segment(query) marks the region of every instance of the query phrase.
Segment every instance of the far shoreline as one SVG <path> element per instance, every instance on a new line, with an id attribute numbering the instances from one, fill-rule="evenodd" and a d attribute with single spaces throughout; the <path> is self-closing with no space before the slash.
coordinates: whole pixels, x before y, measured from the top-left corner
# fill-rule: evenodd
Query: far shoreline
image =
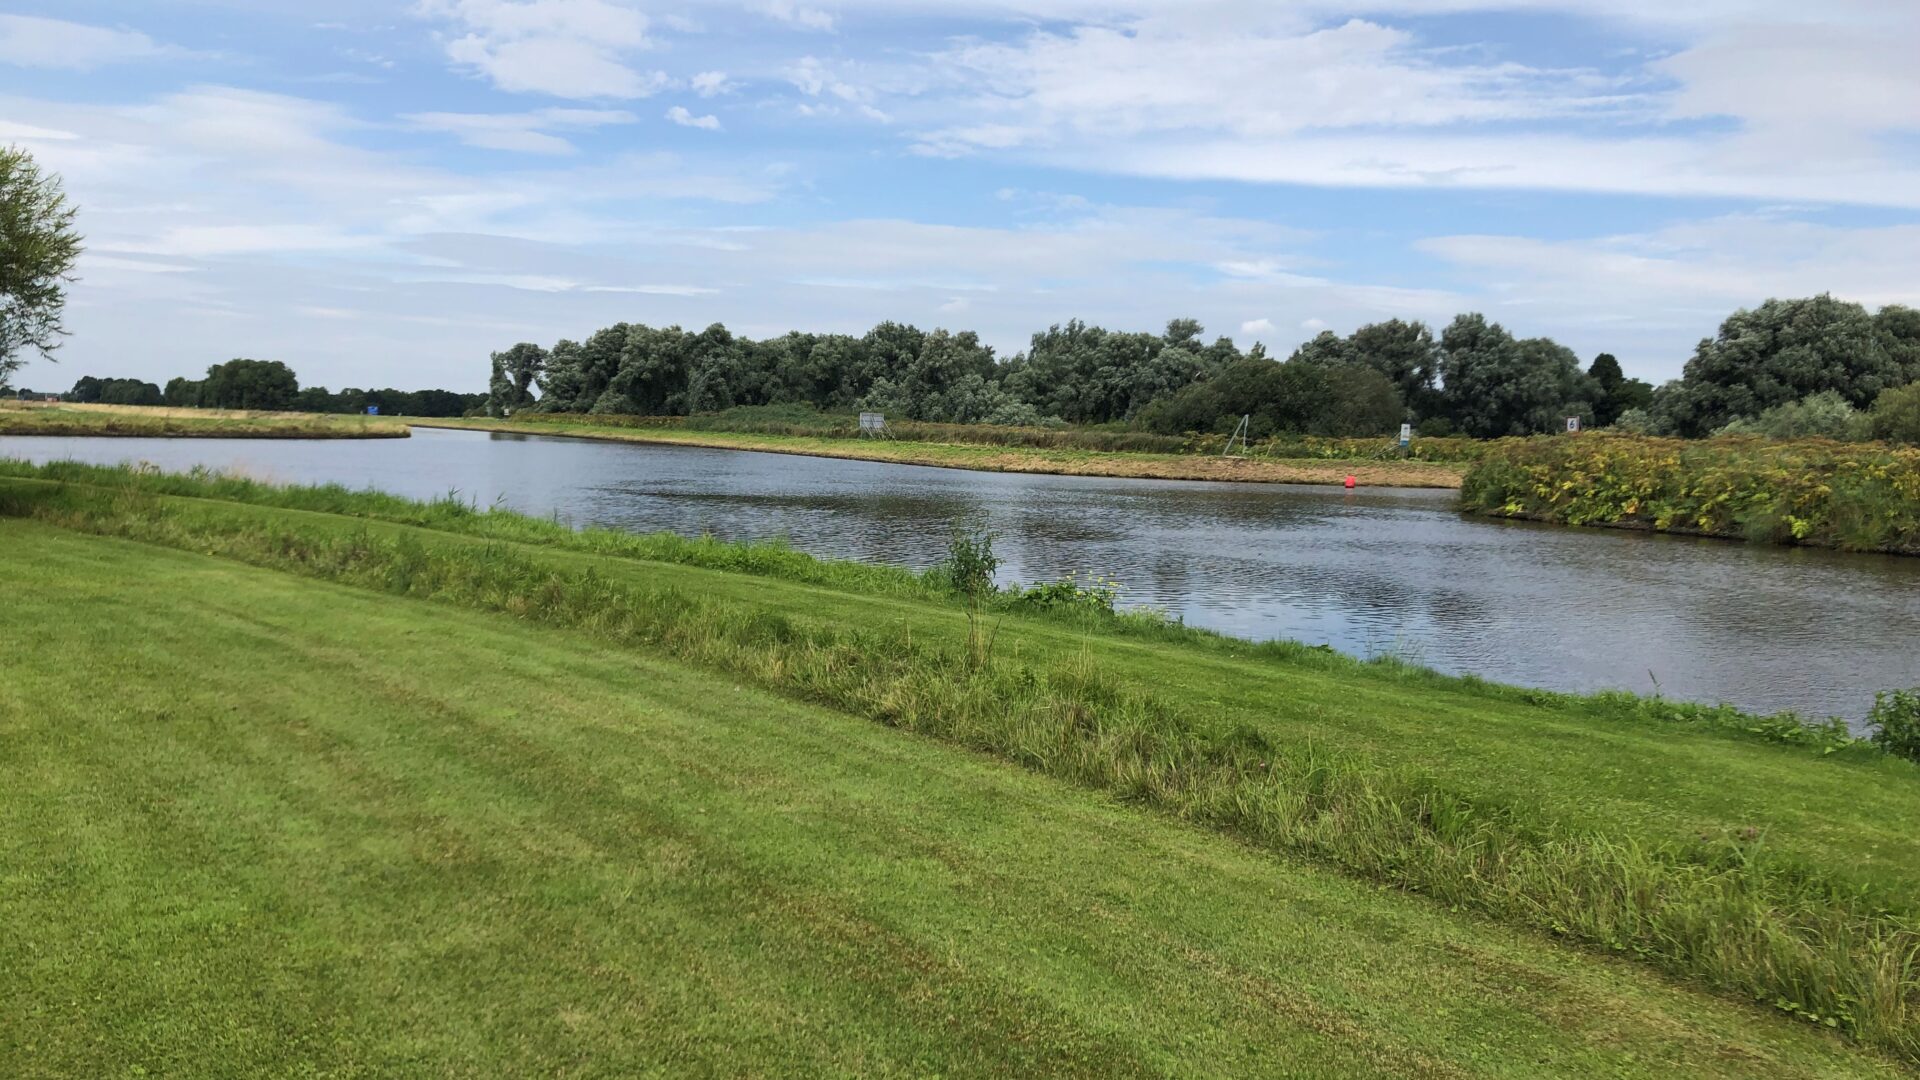
<path id="1" fill-rule="evenodd" d="M 1463 464 L 1416 461 L 1383 462 L 1330 459 L 1266 459 L 1108 451 L 1019 448 L 946 443 L 850 439 L 650 428 L 620 428 L 570 423 L 530 422 L 485 418 L 406 418 L 415 427 L 549 436 L 646 445 L 674 445 L 991 472 L 1168 480 L 1341 486 L 1350 475 L 1358 486 L 1458 490 L 1467 467 Z"/>

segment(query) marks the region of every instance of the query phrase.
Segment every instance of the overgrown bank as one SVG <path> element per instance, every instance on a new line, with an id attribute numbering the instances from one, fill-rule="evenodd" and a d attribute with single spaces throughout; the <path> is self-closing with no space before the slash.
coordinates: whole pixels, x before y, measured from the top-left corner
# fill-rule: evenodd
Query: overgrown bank
<path id="1" fill-rule="evenodd" d="M 1743 437 L 1693 441 L 1595 433 L 1579 437 L 1504 441 L 1470 470 L 1462 483 L 1462 505 L 1473 512 L 1575 525 L 1608 526 L 1913 555 L 1920 554 L 1920 449 L 1811 440 L 1784 443 Z"/>
<path id="2" fill-rule="evenodd" d="M 95 437 L 230 438 L 261 439 L 348 439 L 407 438 L 411 431 L 403 422 L 375 417 L 108 405 L 0 403 L 0 435 Z"/>
<path id="3" fill-rule="evenodd" d="M 128 476 L 123 484 L 9 480 L 4 512 L 371 588 L 499 612 L 656 651 L 772 689 L 988 752 L 1245 838 L 1504 920 L 1614 951 L 1838 1028 L 1913 1058 L 1920 947 L 1912 900 L 1920 870 L 1920 779 L 1906 763 L 1690 734 L 1641 716 L 1316 654 L 1147 635 L 1088 634 L 1088 628 L 1009 617 L 984 657 L 953 604 L 911 597 L 914 578 L 895 578 L 895 599 L 574 549 L 580 542 L 541 542 L 543 527 L 509 515 L 473 514 L 457 531 L 158 494 L 191 489 L 193 480 Z M 415 509 L 417 521 L 454 520 L 452 510 Z"/>
<path id="4" fill-rule="evenodd" d="M 997 472 L 1237 482 L 1338 485 L 1350 476 L 1366 486 L 1457 488 L 1465 466 L 1447 461 L 1404 459 L 1388 453 L 1385 440 L 1353 440 L 1353 448 L 1331 439 L 1324 445 L 1278 443 L 1254 448 L 1253 454 L 1228 456 L 1199 442 L 1193 448 L 1155 451 L 1100 449 L 1093 445 L 1110 441 L 1108 434 L 965 425 L 896 425 L 894 439 L 870 439 L 832 429 L 822 433 L 776 424 L 698 427 L 680 418 L 636 418 L 527 415 L 508 419 L 478 418 L 410 421 L 416 426 L 559 436 L 616 442 L 707 447 Z M 1167 437 L 1119 434 L 1120 444 Z M 1172 446 L 1188 447 L 1186 439 L 1170 439 Z"/>

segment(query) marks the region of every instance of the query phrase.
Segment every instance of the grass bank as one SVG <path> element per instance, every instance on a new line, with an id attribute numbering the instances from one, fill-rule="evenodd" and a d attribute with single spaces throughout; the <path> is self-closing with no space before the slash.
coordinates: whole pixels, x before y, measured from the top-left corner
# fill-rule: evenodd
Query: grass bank
<path id="1" fill-rule="evenodd" d="M 1854 1036 L 1912 1061 L 1920 990 L 1920 773 L 1912 764 L 1850 748 L 1774 742 L 1634 706 L 1630 699 L 1535 695 L 1390 664 L 1366 664 L 1291 645 L 1258 646 L 1185 633 L 1007 614 L 994 631 L 991 659 L 981 660 L 966 614 L 911 576 L 875 573 L 872 591 L 794 553 L 738 556 L 755 574 L 700 565 L 717 553 L 684 547 L 664 560 L 512 516 L 416 506 L 412 525 L 388 521 L 404 504 L 371 496 L 360 517 L 213 498 L 215 481 L 122 474 L 122 484 L 18 468 L 0 490 L 6 515 L 225 557 L 300 575 L 495 613 L 693 666 L 712 675 L 983 752 L 1283 855 L 1433 898 L 1442 906 L 1587 946 Z M 287 494 L 287 501 L 346 504 L 358 496 L 326 491 Z M 562 679 L 545 693 L 566 700 L 573 684 Z"/>
<path id="2" fill-rule="evenodd" d="M 17 519 L 0 521 L 0 627 L 9 645 L 0 694 L 0 1016 L 0 1072 L 8 1076 L 1256 1075 L 1323 1077 L 1882 1077 L 1901 1069 L 1777 1012 L 1701 995 L 1644 971 L 1313 868 L 988 757 L 883 727 L 588 633 Z"/>
<path id="3" fill-rule="evenodd" d="M 1462 505 L 1475 512 L 1569 524 L 1671 531 L 1763 542 L 1826 546 L 1849 550 L 1920 555 L 1920 450 L 1817 440 L 1785 442 L 1745 437 L 1691 441 L 1594 433 L 1575 438 L 1553 437 L 1506 441 L 1469 471 L 1462 486 Z"/>
<path id="4" fill-rule="evenodd" d="M 360 415 L 332 415 L 278 412 L 60 403 L 0 402 L 0 435 L 218 438 L 355 439 L 408 437 L 410 428 L 401 420 Z"/>
<path id="5" fill-rule="evenodd" d="M 542 417 L 531 419 L 470 418 L 409 420 L 416 426 L 454 428 L 595 439 L 607 441 L 706 447 L 998 472 L 1291 484 L 1341 484 L 1348 475 L 1367 486 L 1457 488 L 1465 467 L 1457 463 L 1388 459 L 1228 457 L 1213 453 L 1121 451 L 966 442 L 929 441 L 696 429 L 676 424 L 625 424 L 600 418 Z M 928 430 L 929 438 L 948 437 Z"/>

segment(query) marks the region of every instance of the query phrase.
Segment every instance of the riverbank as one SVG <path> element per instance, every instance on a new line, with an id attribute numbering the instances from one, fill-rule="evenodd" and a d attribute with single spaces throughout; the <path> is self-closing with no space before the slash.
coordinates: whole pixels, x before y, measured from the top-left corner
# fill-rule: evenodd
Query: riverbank
<path id="1" fill-rule="evenodd" d="M 411 434 L 407 425 L 398 419 L 367 416 L 64 403 L 0 402 L 0 435 L 87 437 L 233 438 L 258 439 L 349 439 L 404 438 Z"/>
<path id="2" fill-rule="evenodd" d="M 1462 507 L 1477 513 L 1571 525 L 1621 528 L 1920 556 L 1920 449 L 1820 440 L 1783 441 L 1737 437 L 1695 441 L 1594 433 L 1577 437 L 1503 441 L 1470 470 L 1463 484 Z"/>
<path id="3" fill-rule="evenodd" d="M 1350 475 L 1363 486 L 1457 489 L 1466 470 L 1465 463 L 1386 460 L 1236 458 L 1210 454 L 1151 453 L 908 441 L 692 430 L 668 427 L 633 427 L 544 420 L 530 422 L 487 418 L 408 420 L 416 426 L 594 439 L 604 441 L 741 450 L 996 472 L 1261 483 L 1339 485 Z"/>
<path id="4" fill-rule="evenodd" d="M 655 664 L 697 672 L 684 698 L 811 731 L 761 702 L 872 721 L 890 761 L 909 763 L 945 744 L 1014 763 L 1052 793 L 996 802 L 1009 850 L 1051 849 L 1031 831 L 1090 790 L 1128 802 L 1153 828 L 1194 829 L 1192 841 L 1155 840 L 1157 867 L 1217 831 L 1262 851 L 1270 903 L 1278 874 L 1325 873 L 1391 886 L 1378 904 L 1413 904 L 1461 932 L 1501 924 L 1568 964 L 1549 937 L 1638 961 L 1719 999 L 1675 989 L 1705 1008 L 1773 1024 L 1748 1004 L 1761 1002 L 1912 1059 L 1919 998 L 1920 772 L 1913 764 L 1816 737 L 1717 723 L 1711 711 L 1613 694 L 1590 699 L 1493 686 L 1296 646 L 1251 644 L 1077 605 L 1052 613 L 994 612 L 993 644 L 984 658 L 968 617 L 929 577 L 859 564 L 822 563 L 778 547 L 573 532 L 547 521 L 343 491 L 71 467 L 10 468 L 0 487 L 5 528 L 40 530 L 7 550 L 41 552 L 53 526 L 72 534 L 71 572 L 25 571 L 61 603 L 109 606 L 119 594 L 117 560 L 191 560 L 191 569 L 124 573 L 154 587 L 177 578 L 194 599 L 135 610 L 207 610 L 225 636 L 259 643 L 260 661 L 212 665 L 240 673 L 206 691 L 232 710 L 180 709 L 160 704 L 208 679 L 208 665 L 188 656 L 155 658 L 151 648 L 185 650 L 205 637 L 159 634 L 128 662 L 160 711 L 124 710 L 212 746 L 231 737 L 212 717 L 247 716 L 247 745 L 287 776 L 338 776 L 359 797 L 401 797 L 380 777 L 548 774 L 580 814 L 619 792 L 651 792 L 661 814 L 689 821 L 680 797 L 700 776 L 744 784 L 760 825 L 809 821 L 830 836 L 841 826 L 806 813 L 767 816 L 768 783 L 802 784 L 822 773 L 791 758 L 758 767 L 728 726 L 736 721 L 695 710 L 688 721 L 720 741 L 694 778 L 606 776 L 595 769 L 630 770 L 661 737 L 624 735 L 628 721 L 582 720 L 594 751 L 578 759 L 536 738 L 558 737 L 550 717 L 649 700 L 581 658 L 602 653 L 638 687 L 658 685 Z M 1677 1057 L 1635 1058 L 1658 1075 L 1725 1059 L 1736 1073 L 1792 1071 L 1766 1035 L 1763 1060 L 1683 1048 L 1643 1018 L 1596 1020 L 1620 1004 L 1572 976 L 1541 989 L 1584 1045 L 1597 1021 L 1611 1040 L 1668 1045 Z M 1556 1040 L 1534 1045 L 1505 1026 L 1527 1021 L 1506 997 L 1531 983 L 1454 954 L 1455 977 L 1467 979 L 1441 998 L 1382 986 L 1379 1001 L 1448 1001 L 1448 1015 L 1476 1016 L 1491 1053 L 1497 1046 L 1548 1045 L 1553 1072 L 1594 1072 Z M 214 566 L 312 591 L 312 620 L 340 640 L 283 648 L 299 621 L 206 588 Z M 579 826 L 532 825 L 529 789 L 503 802 L 476 796 L 474 828 L 536 858 Z M 1347 1003 L 1327 1013 L 1309 970 L 1266 972 L 1297 1007 L 1365 1040 L 1385 1006 Z M 861 804 L 940 807 L 941 825 L 973 819 L 967 799 L 907 767 L 913 798 L 886 783 Z M 1185 948 L 1128 924 L 1102 935 L 1145 978 Z M 1075 891 L 1088 880 L 997 868 L 1054 900 L 1039 907 L 1073 914 L 1060 925 L 1089 928 Z M 466 633 L 528 635 L 475 650 L 498 687 L 473 683 L 474 659 L 420 653 Z M 368 630 L 343 610 L 371 591 L 384 633 L 412 639 L 406 650 L 369 647 Z M 701 947 L 740 929 L 739 906 L 676 962 L 739 963 L 727 949 Z M 1134 1000 L 1139 1039 L 1178 1027 L 1154 995 Z M 1338 919 L 1312 919 L 1334 956 L 1371 955 Z M 1219 965 L 1200 966 L 1271 1023 L 1270 1000 Z M 342 698 L 353 703 L 393 696 L 359 736 L 342 732 Z M 326 668 L 285 705 L 271 663 Z M 835 893 L 858 910 L 895 911 L 879 881 Z M 559 941 L 598 941 L 598 909 L 569 911 Z M 1217 908 L 1192 925 L 1212 939 L 1251 924 Z M 406 807 L 339 810 L 354 821 L 406 821 Z M 525 882 L 521 856 L 488 854 L 489 872 Z M 1039 1024 L 1051 992 L 997 1014 Z M 496 707 L 508 729 L 477 728 L 463 708 Z M 942 965 L 924 970 L 937 997 L 962 985 Z M 1491 1067 L 1443 1047 L 1434 1059 L 1475 1073 Z M 814 873 L 843 871 L 837 856 L 795 854 Z M 67 619 L 62 632 L 105 635 L 108 621 Z M 101 743 L 101 758 L 137 771 L 148 764 Z M 460 835 L 426 850 L 465 851 L 478 841 Z M 83 814 L 86 800 L 44 799 L 44 806 Z M 1026 967 L 1005 968 L 1007 985 L 1032 985 Z M 955 962 L 980 972 L 971 937 Z M 487 1011 L 471 1000 L 445 1006 L 463 1016 Z M 750 834 L 725 830 L 728 844 L 759 844 Z"/>

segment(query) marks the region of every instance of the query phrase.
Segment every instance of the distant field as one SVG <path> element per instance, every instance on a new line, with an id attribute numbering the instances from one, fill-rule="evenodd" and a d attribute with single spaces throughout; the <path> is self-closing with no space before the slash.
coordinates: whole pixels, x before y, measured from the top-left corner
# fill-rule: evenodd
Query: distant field
<path id="1" fill-rule="evenodd" d="M 1770 1009 L 1712 998 L 1646 971 L 1303 864 L 972 752 L 760 691 L 731 678 L 585 635 L 29 521 L 0 520 L 0 628 L 10 645 L 0 692 L 0 1016 L 0 1072 L 8 1076 L 774 1075 L 1479 1077 L 1859 1077 L 1900 1075 L 1892 1063 Z"/>
<path id="2" fill-rule="evenodd" d="M 411 433 L 405 423 L 396 419 L 365 416 L 113 405 L 0 401 L 0 435 L 322 439 L 337 438 L 405 438 Z"/>
<path id="3" fill-rule="evenodd" d="M 1181 453 L 999 445 L 976 442 L 946 442 L 690 429 L 664 425 L 638 426 L 577 420 L 509 420 L 475 418 L 411 420 L 414 425 L 553 435 L 623 442 L 670 444 L 888 462 L 996 472 L 1299 484 L 1341 484 L 1348 475 L 1367 486 L 1457 488 L 1466 469 L 1465 463 L 1386 459 L 1230 457 L 1216 453 Z"/>

